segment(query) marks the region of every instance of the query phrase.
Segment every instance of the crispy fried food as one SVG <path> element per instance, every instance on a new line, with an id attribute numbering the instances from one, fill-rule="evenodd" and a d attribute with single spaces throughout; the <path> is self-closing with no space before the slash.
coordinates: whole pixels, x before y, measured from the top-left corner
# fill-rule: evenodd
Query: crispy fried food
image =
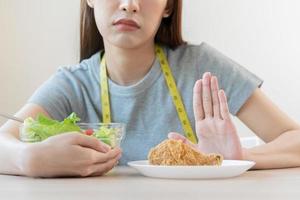
<path id="1" fill-rule="evenodd" d="M 221 165 L 223 160 L 223 156 L 219 154 L 204 154 L 196 150 L 188 145 L 184 143 L 180 140 L 167 139 L 162 142 L 155 147 L 151 149 L 148 155 L 148 159 L 150 164 L 157 165 Z"/>

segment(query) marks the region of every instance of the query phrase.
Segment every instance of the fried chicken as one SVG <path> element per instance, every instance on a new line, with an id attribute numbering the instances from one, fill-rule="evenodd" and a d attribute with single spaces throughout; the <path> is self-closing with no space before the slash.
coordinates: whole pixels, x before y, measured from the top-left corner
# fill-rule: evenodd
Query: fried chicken
<path id="1" fill-rule="evenodd" d="M 221 165 L 223 160 L 223 156 L 219 154 L 204 154 L 196 150 L 188 145 L 184 143 L 180 140 L 167 139 L 162 142 L 155 147 L 150 150 L 148 156 L 149 163 L 155 165 Z"/>

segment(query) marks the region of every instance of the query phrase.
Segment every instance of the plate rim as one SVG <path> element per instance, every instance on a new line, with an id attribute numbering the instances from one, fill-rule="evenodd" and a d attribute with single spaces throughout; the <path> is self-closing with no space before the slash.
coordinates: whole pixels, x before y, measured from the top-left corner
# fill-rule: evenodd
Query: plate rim
<path id="1" fill-rule="evenodd" d="M 176 166 L 158 165 L 150 165 L 148 160 L 137 160 L 135 161 L 129 161 L 127 164 L 134 169 L 144 176 L 155 178 L 172 179 L 200 179 L 198 180 L 207 179 L 217 179 L 232 178 L 240 175 L 246 172 L 250 169 L 255 165 L 255 161 L 243 160 L 224 160 L 227 161 L 237 161 L 240 163 L 235 165 L 233 164 L 217 166 L 218 165 L 208 166 L 209 165 L 203 166 L 190 166 L 180 165 Z M 136 163 L 140 161 L 140 164 Z"/>
<path id="2" fill-rule="evenodd" d="M 220 168 L 236 166 L 240 166 L 251 165 L 251 167 L 255 165 L 256 163 L 255 161 L 247 160 L 223 160 L 223 162 L 226 161 L 232 161 L 237 162 L 244 163 L 246 164 L 230 165 L 193 165 L 156 165 L 152 165 L 148 163 L 149 164 L 135 164 L 135 162 L 150 162 L 147 160 L 134 160 L 136 161 L 131 161 L 127 162 L 127 165 L 131 167 L 140 167 L 157 168 Z"/>

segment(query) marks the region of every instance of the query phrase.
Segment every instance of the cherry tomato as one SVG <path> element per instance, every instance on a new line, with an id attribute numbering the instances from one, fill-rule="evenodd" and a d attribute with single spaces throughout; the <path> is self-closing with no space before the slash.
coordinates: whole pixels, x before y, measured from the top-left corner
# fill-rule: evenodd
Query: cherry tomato
<path id="1" fill-rule="evenodd" d="M 94 131 L 92 130 L 94 129 L 87 129 L 86 131 L 85 129 L 85 134 L 90 136 L 91 135 L 92 135 Z"/>

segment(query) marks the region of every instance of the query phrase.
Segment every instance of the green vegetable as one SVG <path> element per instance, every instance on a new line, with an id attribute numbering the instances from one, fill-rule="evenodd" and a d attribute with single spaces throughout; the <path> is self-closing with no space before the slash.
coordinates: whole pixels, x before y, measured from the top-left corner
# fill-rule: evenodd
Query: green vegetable
<path id="1" fill-rule="evenodd" d="M 116 145 L 115 143 L 116 139 L 116 135 L 115 132 L 118 131 L 113 128 L 101 127 L 100 126 L 99 130 L 95 131 L 93 134 L 93 136 L 99 139 L 103 142 L 111 146 L 115 146 Z"/>
<path id="2" fill-rule="evenodd" d="M 35 142 L 44 140 L 51 136 L 53 136 L 62 133 L 74 131 L 81 131 L 80 127 L 75 123 L 81 120 L 77 117 L 75 113 L 73 113 L 61 122 L 49 118 L 41 114 L 37 116 L 36 120 L 35 120 L 31 118 L 27 118 L 24 122 L 22 133 L 25 138 L 26 141 L 30 141 Z"/>
<path id="3" fill-rule="evenodd" d="M 37 142 L 45 140 L 49 137 L 54 136 L 58 134 L 69 132 L 80 132 L 87 135 L 92 135 L 92 136 L 113 147 L 116 145 L 116 135 L 115 133 L 119 130 L 116 128 L 108 128 L 104 126 L 100 127 L 98 130 L 90 129 L 85 130 L 81 130 L 80 126 L 76 123 L 81 120 L 74 112 L 66 118 L 61 122 L 49 118 L 41 114 L 35 120 L 32 118 L 27 118 L 24 122 L 21 132 L 21 139 L 26 142 Z"/>

